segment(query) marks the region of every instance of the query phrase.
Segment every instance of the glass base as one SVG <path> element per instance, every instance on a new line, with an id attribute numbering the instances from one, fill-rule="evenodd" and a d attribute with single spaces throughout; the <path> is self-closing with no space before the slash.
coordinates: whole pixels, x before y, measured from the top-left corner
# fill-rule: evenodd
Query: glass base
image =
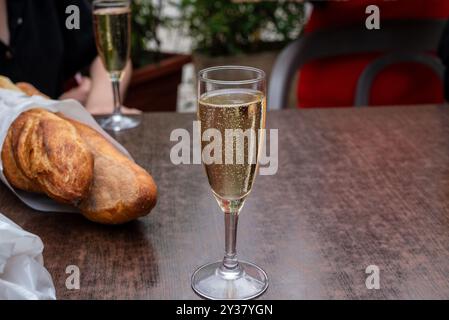
<path id="1" fill-rule="evenodd" d="M 138 127 L 141 122 L 141 115 L 130 115 L 114 114 L 104 118 L 99 119 L 99 123 L 102 128 L 106 130 L 117 132 Z"/>
<path id="2" fill-rule="evenodd" d="M 239 267 L 232 271 L 224 270 L 222 261 L 207 264 L 196 270 L 192 277 L 192 289 L 200 296 L 209 299 L 216 300 L 233 299 L 243 300 L 256 298 L 265 292 L 268 286 L 268 279 L 266 273 L 260 268 L 252 263 L 244 262 L 239 262 Z"/>

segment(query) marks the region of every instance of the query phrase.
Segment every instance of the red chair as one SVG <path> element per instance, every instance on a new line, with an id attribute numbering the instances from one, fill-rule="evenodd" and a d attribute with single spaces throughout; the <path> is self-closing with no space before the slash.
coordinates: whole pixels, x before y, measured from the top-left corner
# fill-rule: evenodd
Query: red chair
<path id="1" fill-rule="evenodd" d="M 362 1 L 331 2 L 335 6 L 346 6 L 345 11 L 358 7 L 359 19 L 364 21 L 353 24 L 347 16 L 339 17 L 336 10 L 334 18 L 319 26 L 313 18 L 304 35 L 288 46 L 279 56 L 275 64 L 269 86 L 269 108 L 278 108 L 287 106 L 287 95 L 291 88 L 291 80 L 299 68 L 300 70 L 298 101 L 300 107 L 330 107 L 364 105 L 434 103 L 443 102 L 442 80 L 444 68 L 435 55 L 446 20 L 440 17 L 430 18 L 438 8 L 429 9 L 423 14 L 427 19 L 419 18 L 406 20 L 402 19 L 394 19 L 396 13 L 392 10 L 387 10 L 393 5 L 407 5 L 408 8 L 419 3 L 418 9 L 423 3 L 444 5 L 449 10 L 449 1 L 435 0 L 424 1 L 420 0 L 390 1 L 381 10 L 381 30 L 366 30 L 364 20 L 365 16 Z M 344 19 L 345 23 L 339 27 L 330 28 L 339 19 Z M 448 13 L 442 10 L 441 17 Z M 405 15 L 413 16 L 411 11 Z M 371 0 L 370 3 L 381 1 Z"/>

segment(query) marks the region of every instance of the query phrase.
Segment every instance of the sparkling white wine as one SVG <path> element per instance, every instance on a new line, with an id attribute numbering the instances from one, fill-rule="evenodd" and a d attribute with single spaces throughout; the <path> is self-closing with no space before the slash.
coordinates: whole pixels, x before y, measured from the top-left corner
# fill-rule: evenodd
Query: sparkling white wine
<path id="1" fill-rule="evenodd" d="M 265 111 L 266 99 L 262 92 L 248 89 L 225 89 L 208 92 L 200 97 L 198 108 L 198 117 L 201 123 L 201 137 L 208 128 L 216 129 L 221 135 L 222 144 L 221 145 L 222 163 L 205 164 L 206 173 L 213 192 L 222 207 L 224 206 L 223 201 L 234 201 L 239 208 L 250 191 L 257 171 L 257 162 L 263 137 L 261 129 L 265 127 Z M 226 129 L 240 129 L 244 132 L 249 129 L 254 130 L 255 136 L 246 136 L 240 145 L 236 139 L 226 141 Z M 232 163 L 226 163 L 226 144 L 232 141 Z M 204 151 L 210 141 L 202 141 L 203 159 L 204 163 Z M 239 153 L 244 156 L 242 161 L 237 161 Z M 252 142 L 254 148 L 250 147 Z"/>
<path id="2" fill-rule="evenodd" d="M 130 54 L 130 43 L 129 39 L 131 30 L 130 19 L 130 9 L 117 7 L 118 8 L 103 8 L 94 10 L 94 22 L 95 36 L 97 48 L 99 54 L 107 71 L 111 73 L 120 73 L 125 67 Z"/>

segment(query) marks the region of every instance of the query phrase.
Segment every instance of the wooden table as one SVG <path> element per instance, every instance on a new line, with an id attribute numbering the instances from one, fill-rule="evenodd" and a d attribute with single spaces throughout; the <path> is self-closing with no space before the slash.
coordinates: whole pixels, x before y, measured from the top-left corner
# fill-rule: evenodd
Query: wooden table
<path id="1" fill-rule="evenodd" d="M 259 176 L 241 215 L 238 239 L 239 257 L 257 263 L 266 270 L 270 278 L 269 290 L 259 299 L 449 298 L 449 111 L 447 107 L 408 107 L 277 111 L 268 113 L 268 127 L 279 128 L 279 170 L 275 176 Z M 158 205 L 151 215 L 123 226 L 111 227 L 94 224 L 75 214 L 52 214 L 35 212 L 18 201 L 4 186 L 0 184 L 0 210 L 24 228 L 40 236 L 45 244 L 45 263 L 54 280 L 58 298 L 65 299 L 93 298 L 182 299 L 198 298 L 190 288 L 190 276 L 198 266 L 221 258 L 223 251 L 223 217 L 210 191 L 203 169 L 200 165 L 172 165 L 168 154 L 174 143 L 169 140 L 170 132 L 176 128 L 187 128 L 191 131 L 194 114 L 145 114 L 142 127 L 117 137 L 143 167 L 151 171 L 159 187 Z M 68 290 L 65 286 L 67 265 L 78 265 L 81 272 L 81 290 Z M 380 269 L 380 290 L 367 290 L 365 269 L 370 265 L 377 265 Z"/>

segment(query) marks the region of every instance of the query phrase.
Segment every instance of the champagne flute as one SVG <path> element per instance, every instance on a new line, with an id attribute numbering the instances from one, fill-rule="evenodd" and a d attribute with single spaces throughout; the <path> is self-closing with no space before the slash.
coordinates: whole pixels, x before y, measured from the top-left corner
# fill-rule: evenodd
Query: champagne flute
<path id="1" fill-rule="evenodd" d="M 126 116 L 121 113 L 120 81 L 130 56 L 131 17 L 130 0 L 95 0 L 93 3 L 93 14 L 95 37 L 97 50 L 101 58 L 103 64 L 110 76 L 113 93 L 114 106 L 112 115 L 100 120 L 100 124 L 104 129 L 118 132 L 127 129 L 134 128 L 140 124 L 140 116 Z"/>
<path id="2" fill-rule="evenodd" d="M 249 299 L 257 297 L 268 288 L 268 279 L 266 273 L 259 267 L 251 263 L 238 261 L 236 255 L 236 242 L 238 218 L 245 201 L 251 190 L 258 167 L 258 160 L 264 135 L 266 107 L 266 86 L 265 75 L 263 71 L 255 68 L 240 66 L 220 66 L 201 70 L 198 75 L 198 116 L 201 126 L 201 133 L 202 159 L 213 194 L 224 214 L 225 222 L 225 254 L 223 260 L 218 262 L 207 264 L 196 270 L 192 277 L 192 288 L 200 296 L 211 299 Z M 218 134 L 221 138 L 221 146 L 212 152 L 210 143 L 219 141 Z"/>

